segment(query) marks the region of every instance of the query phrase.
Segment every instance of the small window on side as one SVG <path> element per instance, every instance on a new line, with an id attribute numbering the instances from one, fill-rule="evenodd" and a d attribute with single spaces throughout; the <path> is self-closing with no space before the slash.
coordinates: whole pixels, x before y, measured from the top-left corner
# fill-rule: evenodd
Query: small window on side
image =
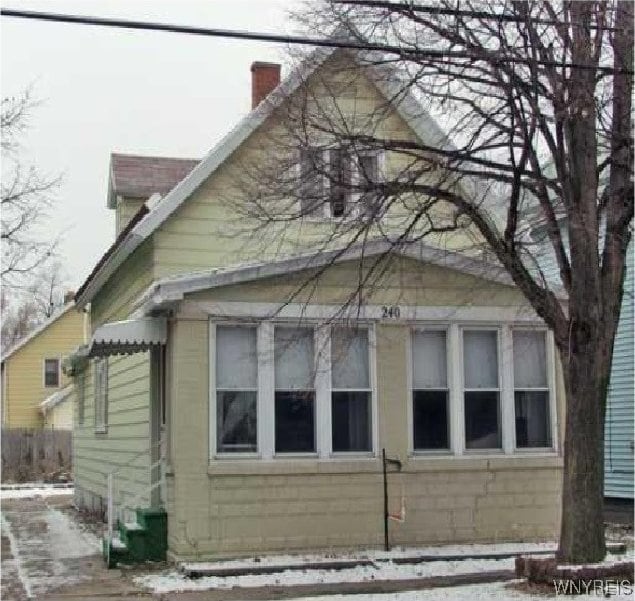
<path id="1" fill-rule="evenodd" d="M 94 411 L 95 409 L 94 419 L 95 431 L 99 433 L 105 433 L 107 430 L 108 408 L 108 360 L 105 356 L 104 358 L 96 359 L 94 363 Z"/>
<path id="2" fill-rule="evenodd" d="M 85 373 L 83 371 L 77 374 L 76 381 L 77 408 L 78 422 L 79 425 L 83 425 L 85 421 Z"/>
<path id="3" fill-rule="evenodd" d="M 59 387 L 60 383 L 60 363 L 58 358 L 44 359 L 44 383 L 45 387 Z"/>

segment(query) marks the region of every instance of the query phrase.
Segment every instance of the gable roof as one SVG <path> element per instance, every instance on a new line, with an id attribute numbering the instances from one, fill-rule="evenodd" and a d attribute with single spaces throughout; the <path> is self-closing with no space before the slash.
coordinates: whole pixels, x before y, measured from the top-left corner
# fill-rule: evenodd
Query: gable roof
<path id="1" fill-rule="evenodd" d="M 137 310 L 134 314 L 147 315 L 172 303 L 182 300 L 185 295 L 205 290 L 244 283 L 333 265 L 348 261 L 377 257 L 390 253 L 441 267 L 448 268 L 498 284 L 515 287 L 511 278 L 500 264 L 489 261 L 483 258 L 469 257 L 461 253 L 435 247 L 418 242 L 410 243 L 395 247 L 389 242 L 384 240 L 376 240 L 318 253 L 312 252 L 302 253 L 271 261 L 263 261 L 162 278 L 152 283 L 135 303 Z"/>
<path id="2" fill-rule="evenodd" d="M 6 351 L 2 356 L 0 361 L 3 363 L 12 355 L 45 330 L 52 324 L 69 311 L 76 306 L 74 302 L 70 302 L 60 308 L 48 318 L 33 330 Z"/>
<path id="3" fill-rule="evenodd" d="M 240 121 L 197 165 L 187 176 L 183 179 L 130 230 L 100 262 L 100 267 L 92 272 L 79 290 L 75 298 L 78 305 L 82 307 L 89 302 L 101 287 L 131 253 L 144 241 L 198 189 L 207 179 L 272 113 L 289 96 L 335 51 L 335 47 L 319 47 L 301 64 L 292 71 L 260 104 Z M 454 148 L 449 138 L 408 89 L 401 85 L 393 66 L 386 64 L 364 65 L 366 73 L 382 94 L 415 133 L 428 143 L 449 149 Z M 347 51 L 350 56 L 359 63 L 362 56 L 367 57 L 371 52 Z"/>
<path id="4" fill-rule="evenodd" d="M 108 208 L 115 208 L 117 194 L 134 198 L 148 198 L 156 192 L 163 196 L 169 192 L 175 185 L 188 175 L 200 161 L 196 159 L 169 157 L 146 156 L 118 153 L 112 153 L 110 160 L 110 177 L 108 193 Z"/>

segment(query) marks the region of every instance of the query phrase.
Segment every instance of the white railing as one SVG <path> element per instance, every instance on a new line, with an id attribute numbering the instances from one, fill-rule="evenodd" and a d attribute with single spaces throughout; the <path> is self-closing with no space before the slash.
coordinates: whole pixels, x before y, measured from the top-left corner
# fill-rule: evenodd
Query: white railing
<path id="1" fill-rule="evenodd" d="M 140 501 L 146 497 L 152 504 L 154 490 L 165 491 L 165 441 L 159 441 L 147 449 L 136 454 L 125 463 L 108 473 L 107 478 L 107 528 L 108 544 L 113 538 L 114 530 L 118 522 L 127 523 L 135 519 L 135 511 Z M 138 485 L 134 487 L 135 482 L 133 478 L 124 476 L 122 472 L 140 469 L 142 466 L 136 465 L 141 458 L 151 457 L 155 449 L 158 449 L 158 459 L 149 465 L 150 485 Z M 122 487 L 123 482 L 132 483 L 133 489 Z M 158 497 L 158 505 L 162 504 L 164 500 L 160 498 L 160 491 Z"/>

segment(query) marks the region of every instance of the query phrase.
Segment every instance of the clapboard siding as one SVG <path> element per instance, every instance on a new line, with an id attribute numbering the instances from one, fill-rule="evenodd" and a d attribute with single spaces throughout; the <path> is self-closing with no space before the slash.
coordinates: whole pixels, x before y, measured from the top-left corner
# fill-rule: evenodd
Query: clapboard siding
<path id="1" fill-rule="evenodd" d="M 634 485 L 633 436 L 635 425 L 634 396 L 635 392 L 633 383 L 635 375 L 634 365 L 633 318 L 634 311 L 633 248 L 631 243 L 627 255 L 627 269 L 624 287 L 624 294 L 614 348 L 607 404 L 605 432 L 605 493 L 606 497 L 634 498 Z M 539 259 L 543 271 L 549 281 L 560 285 L 559 271 L 551 249 L 544 246 Z"/>
<path id="2" fill-rule="evenodd" d="M 624 294 L 614 349 L 607 408 L 605 435 L 605 493 L 607 497 L 634 498 L 634 481 L 633 439 L 635 423 L 634 398 L 634 345 L 633 341 L 634 331 L 633 249 L 632 244 L 628 251 L 626 276 L 624 286 Z"/>
<path id="3" fill-rule="evenodd" d="M 149 412 L 150 395 L 149 390 L 150 364 L 149 352 L 126 356 L 109 357 L 108 382 L 108 429 L 106 433 L 96 433 L 94 423 L 95 416 L 93 374 L 93 364 L 89 365 L 85 373 L 85 419 L 82 425 L 75 419 L 74 440 L 75 481 L 79 488 L 95 497 L 106 498 L 108 473 L 119 469 L 114 479 L 118 489 L 132 496 L 150 485 L 150 455 L 146 453 L 129 463 L 138 454 L 148 449 L 150 437 Z M 141 502 L 148 502 L 147 496 Z"/>
<path id="4" fill-rule="evenodd" d="M 3 425 L 12 428 L 24 427 L 39 428 L 44 424 L 39 404 L 50 395 L 64 388 L 71 382 L 62 372 L 58 387 L 45 387 L 43 376 L 44 358 L 57 358 L 61 360 L 83 342 L 84 330 L 84 315 L 71 307 L 25 344 L 9 356 L 4 363 L 4 376 Z"/>

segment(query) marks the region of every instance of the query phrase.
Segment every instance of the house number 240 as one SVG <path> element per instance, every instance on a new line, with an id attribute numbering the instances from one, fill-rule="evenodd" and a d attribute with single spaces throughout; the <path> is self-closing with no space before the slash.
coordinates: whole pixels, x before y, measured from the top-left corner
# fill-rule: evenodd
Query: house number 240
<path id="1" fill-rule="evenodd" d="M 400 310 L 399 306 L 382 306 L 382 318 L 389 318 L 396 319 L 400 317 Z"/>

